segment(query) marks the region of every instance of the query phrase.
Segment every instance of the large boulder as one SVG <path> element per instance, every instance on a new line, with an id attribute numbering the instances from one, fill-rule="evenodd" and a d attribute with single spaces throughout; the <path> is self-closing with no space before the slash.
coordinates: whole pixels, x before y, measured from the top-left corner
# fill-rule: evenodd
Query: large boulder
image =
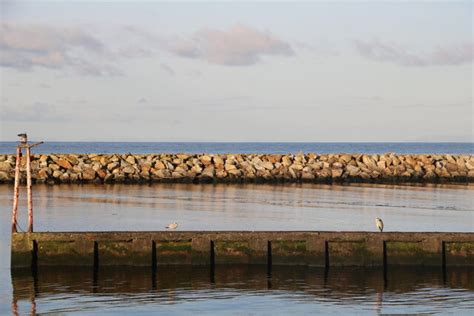
<path id="1" fill-rule="evenodd" d="M 56 162 L 56 164 L 65 169 L 72 169 L 73 166 L 72 165 L 70 162 L 64 159 L 58 159 Z"/>
<path id="2" fill-rule="evenodd" d="M 0 171 L 7 172 L 8 172 L 13 168 L 9 161 L 3 161 L 1 162 L 0 163 Z"/>
<path id="3" fill-rule="evenodd" d="M 82 179 L 87 181 L 94 180 L 96 175 L 96 170 L 95 172 L 92 168 L 88 167 L 89 168 L 84 168 L 84 170 L 82 172 Z"/>

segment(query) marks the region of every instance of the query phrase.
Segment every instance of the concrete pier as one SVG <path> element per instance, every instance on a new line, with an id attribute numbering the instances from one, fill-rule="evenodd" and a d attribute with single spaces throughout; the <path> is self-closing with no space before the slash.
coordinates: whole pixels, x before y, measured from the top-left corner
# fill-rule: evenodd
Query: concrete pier
<path id="1" fill-rule="evenodd" d="M 205 265 L 236 264 L 279 265 L 301 265 L 322 267 L 339 266 L 361 266 L 366 267 L 411 265 L 422 266 L 474 266 L 474 233 L 410 232 L 339 232 L 287 231 L 256 232 L 250 231 L 175 231 L 171 232 L 54 232 L 12 233 L 11 268 L 47 266 L 143 266 L 156 267 L 160 265 Z"/>

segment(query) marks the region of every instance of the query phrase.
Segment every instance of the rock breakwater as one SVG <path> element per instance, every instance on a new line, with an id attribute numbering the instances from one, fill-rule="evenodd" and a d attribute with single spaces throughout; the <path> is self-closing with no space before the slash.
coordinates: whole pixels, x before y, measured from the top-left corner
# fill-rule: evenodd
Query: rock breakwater
<path id="1" fill-rule="evenodd" d="M 158 182 L 300 182 L 419 182 L 474 182 L 474 155 L 432 155 L 428 154 L 406 155 L 398 155 L 393 153 L 368 155 L 364 154 L 309 154 L 148 154 L 144 155 L 128 154 L 53 154 L 32 156 L 32 176 L 35 183 L 135 183 Z M 0 183 L 10 183 L 14 181 L 15 155 L 0 155 Z M 25 160 L 23 156 L 23 169 Z"/>

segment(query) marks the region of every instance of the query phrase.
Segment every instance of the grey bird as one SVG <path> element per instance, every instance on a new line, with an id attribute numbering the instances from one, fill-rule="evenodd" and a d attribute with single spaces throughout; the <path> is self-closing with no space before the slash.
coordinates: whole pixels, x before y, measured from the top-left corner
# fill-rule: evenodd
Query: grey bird
<path id="1" fill-rule="evenodd" d="M 27 142 L 27 134 L 25 133 L 19 133 L 21 134 L 16 135 L 20 137 L 20 141 L 22 144 L 26 144 Z"/>
<path id="2" fill-rule="evenodd" d="M 376 225 L 380 232 L 383 232 L 384 224 L 382 220 L 383 219 L 381 219 L 377 217 L 375 220 Z"/>
<path id="3" fill-rule="evenodd" d="M 172 223 L 165 227 L 165 228 L 170 229 L 175 229 L 179 226 L 178 225 L 175 221 L 174 223 Z"/>

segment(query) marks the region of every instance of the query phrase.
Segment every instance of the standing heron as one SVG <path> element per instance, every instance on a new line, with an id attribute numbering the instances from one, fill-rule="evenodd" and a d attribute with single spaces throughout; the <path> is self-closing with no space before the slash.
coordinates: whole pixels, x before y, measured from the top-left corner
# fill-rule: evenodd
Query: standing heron
<path id="1" fill-rule="evenodd" d="M 376 225 L 380 232 L 383 232 L 384 224 L 382 220 L 383 219 L 381 219 L 377 217 L 375 220 Z"/>

